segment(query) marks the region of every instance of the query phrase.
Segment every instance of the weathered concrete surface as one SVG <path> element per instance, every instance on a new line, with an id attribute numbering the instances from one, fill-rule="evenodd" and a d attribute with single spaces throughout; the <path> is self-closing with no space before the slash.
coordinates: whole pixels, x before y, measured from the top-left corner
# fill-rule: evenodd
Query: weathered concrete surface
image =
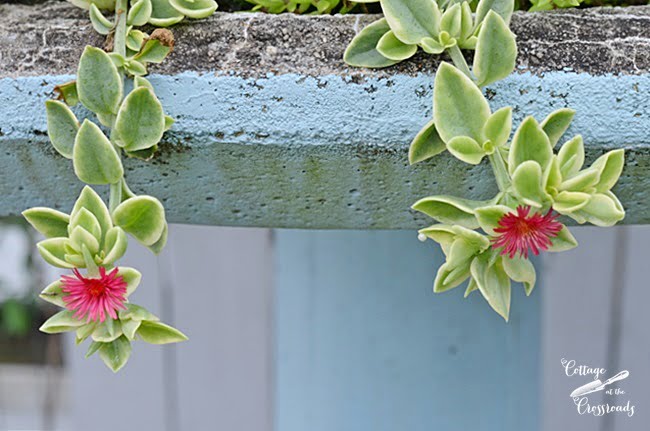
<path id="1" fill-rule="evenodd" d="M 407 208 L 417 199 L 430 194 L 451 193 L 473 198 L 490 197 L 495 190 L 487 164 L 470 168 L 445 154 L 415 168 L 407 166 L 406 157 L 409 141 L 431 115 L 432 74 L 437 61 L 424 56 L 378 72 L 347 68 L 341 60 L 343 50 L 356 31 L 376 16 L 301 17 L 291 15 L 219 14 L 209 20 L 184 24 L 176 28 L 177 47 L 170 61 L 154 70 L 152 79 L 167 110 L 178 120 L 154 162 L 126 161 L 127 177 L 135 190 L 153 194 L 165 201 L 171 221 L 209 224 L 317 228 L 414 228 L 426 222 Z M 627 148 L 627 166 L 617 191 L 628 211 L 627 223 L 649 223 L 650 75 L 650 8 L 627 8 L 540 14 L 516 14 L 513 23 L 520 47 L 519 72 L 486 90 L 494 110 L 507 104 L 514 105 L 517 122 L 530 113 L 540 118 L 558 107 L 571 106 L 579 111 L 570 132 L 584 135 L 590 160 L 614 146 Z M 34 8 L 0 5 L 0 77 L 0 215 L 15 214 L 28 206 L 45 204 L 67 210 L 81 186 L 75 178 L 69 162 L 54 154 L 47 141 L 43 103 L 56 84 L 70 79 L 84 43 L 101 44 L 103 40 L 92 33 L 84 14 L 62 2 Z"/>
<path id="2" fill-rule="evenodd" d="M 171 75 L 185 71 L 235 73 L 241 76 L 260 77 L 270 72 L 278 74 L 293 73 L 310 76 L 341 75 L 388 77 L 398 73 L 414 75 L 420 72 L 432 73 L 437 67 L 437 57 L 420 54 L 410 61 L 374 72 L 349 68 L 342 62 L 342 53 L 356 32 L 379 17 L 375 15 L 315 16 L 218 13 L 206 20 L 185 22 L 174 27 L 177 43 L 174 55 L 155 71 Z M 520 54 L 518 61 L 521 68 L 535 73 L 570 70 L 595 74 L 614 73 L 641 74 L 650 72 L 650 7 L 643 7 L 573 10 L 539 13 L 515 13 L 511 27 L 517 35 Z M 85 12 L 65 3 L 56 2 L 34 7 L 0 4 L 0 57 L 0 76 L 30 76 L 75 73 L 79 55 L 86 44 L 101 45 L 104 39 L 93 32 Z"/>

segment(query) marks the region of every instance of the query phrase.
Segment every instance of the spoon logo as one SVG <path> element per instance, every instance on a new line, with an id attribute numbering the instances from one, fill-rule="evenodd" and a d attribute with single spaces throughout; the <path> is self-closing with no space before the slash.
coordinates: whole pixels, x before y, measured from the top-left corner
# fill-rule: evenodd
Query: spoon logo
<path id="1" fill-rule="evenodd" d="M 634 416 L 635 407 L 628 399 L 626 404 L 614 403 L 610 403 L 610 396 L 616 396 L 620 397 L 626 395 L 625 391 L 619 387 L 610 386 L 615 383 L 628 378 L 630 374 L 628 370 L 623 370 L 608 378 L 603 381 L 601 377 L 608 371 L 603 368 L 594 368 L 584 365 L 579 365 L 573 360 L 567 360 L 563 358 L 561 362 L 566 374 L 568 377 L 579 376 L 593 376 L 594 380 L 580 386 L 571 392 L 570 395 L 576 405 L 578 414 L 582 415 L 589 414 L 596 416 L 601 416 L 612 413 L 625 413 L 630 417 Z M 604 403 L 600 404 L 591 404 L 589 400 L 589 394 L 598 393 L 604 391 Z"/>

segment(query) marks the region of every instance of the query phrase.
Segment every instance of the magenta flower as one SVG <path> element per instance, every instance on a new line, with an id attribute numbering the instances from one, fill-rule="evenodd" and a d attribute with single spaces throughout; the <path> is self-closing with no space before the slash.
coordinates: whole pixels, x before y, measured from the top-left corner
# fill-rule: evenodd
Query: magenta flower
<path id="1" fill-rule="evenodd" d="M 118 275 L 118 268 L 113 269 L 108 275 L 105 268 L 99 267 L 100 278 L 84 278 L 77 269 L 73 269 L 74 276 L 62 276 L 62 291 L 68 294 L 63 299 L 68 310 L 75 311 L 74 317 L 80 320 L 86 317 L 87 321 L 104 322 L 107 315 L 117 320 L 117 310 L 126 309 L 124 304 L 126 300 L 127 284 L 122 277 Z"/>
<path id="2" fill-rule="evenodd" d="M 504 214 L 498 222 L 498 227 L 493 230 L 499 234 L 493 240 L 493 248 L 503 247 L 500 255 L 507 255 L 512 259 L 518 253 L 525 258 L 528 258 L 529 249 L 537 256 L 541 250 L 547 250 L 552 243 L 551 238 L 556 237 L 563 227 L 561 223 L 555 220 L 559 215 L 553 213 L 551 208 L 544 216 L 540 213 L 535 213 L 529 217 L 530 207 L 517 206 L 516 214 L 512 212 Z"/>

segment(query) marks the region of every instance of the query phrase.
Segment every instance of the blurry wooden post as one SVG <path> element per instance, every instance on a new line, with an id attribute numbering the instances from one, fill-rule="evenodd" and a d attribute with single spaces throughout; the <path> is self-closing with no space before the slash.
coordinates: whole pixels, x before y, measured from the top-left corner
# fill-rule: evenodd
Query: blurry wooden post
<path id="1" fill-rule="evenodd" d="M 465 300 L 461 289 L 434 296 L 432 288 L 435 271 L 442 262 L 442 254 L 437 246 L 419 244 L 414 233 L 378 231 L 276 231 L 275 256 L 276 292 L 276 431 L 445 430 L 535 431 L 539 429 L 539 325 L 539 291 L 526 299 L 521 285 L 515 285 L 510 324 L 489 309 L 483 298 L 475 293 Z"/>

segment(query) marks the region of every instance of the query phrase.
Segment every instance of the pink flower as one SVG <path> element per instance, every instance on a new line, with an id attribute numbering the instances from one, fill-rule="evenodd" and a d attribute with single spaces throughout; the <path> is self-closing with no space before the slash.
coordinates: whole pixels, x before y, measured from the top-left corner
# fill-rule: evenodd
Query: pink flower
<path id="1" fill-rule="evenodd" d="M 547 250 L 552 243 L 551 238 L 556 237 L 563 227 L 561 223 L 555 220 L 559 215 L 553 213 L 551 208 L 545 215 L 535 213 L 529 217 L 530 207 L 518 206 L 516 214 L 512 212 L 503 215 L 498 222 L 498 227 L 493 230 L 498 234 L 493 241 L 493 248 L 504 247 L 500 255 L 508 255 L 512 260 L 518 252 L 523 257 L 528 258 L 528 252 L 530 248 L 534 255 L 538 255 L 540 250 Z"/>
<path id="2" fill-rule="evenodd" d="M 63 299 L 68 310 L 75 311 L 74 317 L 78 319 L 87 318 L 87 322 L 96 321 L 104 322 L 106 315 L 117 320 L 117 310 L 126 309 L 124 304 L 126 300 L 127 284 L 122 277 L 118 275 L 118 268 L 113 269 L 108 275 L 105 268 L 99 267 L 100 278 L 84 278 L 77 269 L 73 269 L 74 276 L 62 276 L 62 291 L 68 294 Z"/>

